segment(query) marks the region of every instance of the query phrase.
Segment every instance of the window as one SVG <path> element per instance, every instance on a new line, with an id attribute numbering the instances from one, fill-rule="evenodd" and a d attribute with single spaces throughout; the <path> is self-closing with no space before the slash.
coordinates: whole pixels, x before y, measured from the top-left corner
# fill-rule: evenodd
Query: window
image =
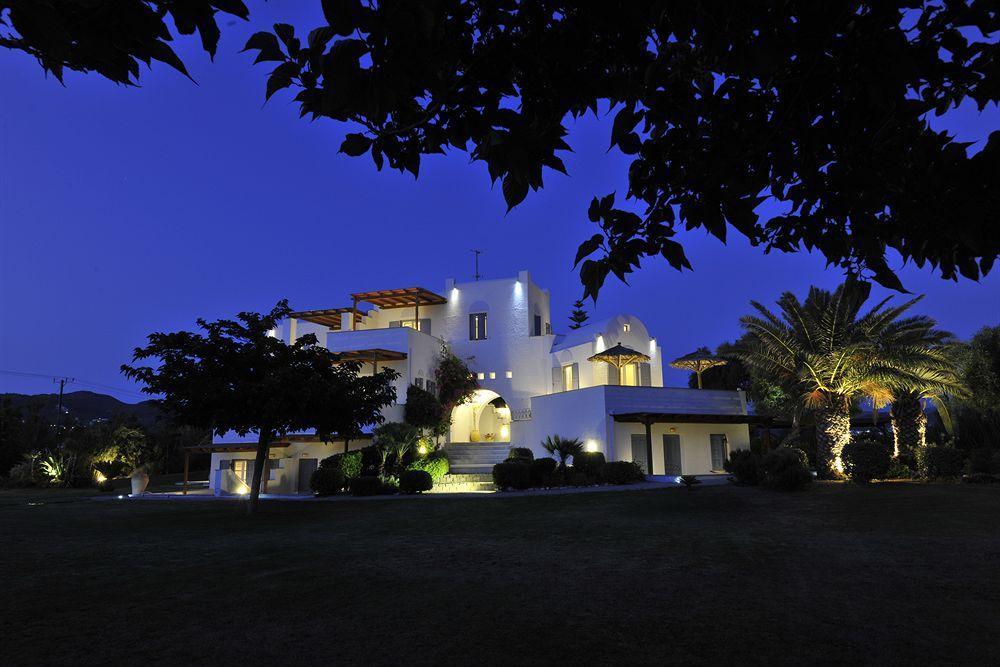
<path id="1" fill-rule="evenodd" d="M 621 367 L 620 378 L 620 384 L 626 386 L 639 386 L 638 368 L 637 364 L 631 363 Z"/>
<path id="2" fill-rule="evenodd" d="M 496 373 L 494 372 L 489 372 L 489 379 L 496 379 Z"/>
<path id="3" fill-rule="evenodd" d="M 414 379 L 414 384 L 419 388 L 423 389 L 424 387 L 424 380 L 422 377 L 418 377 Z"/>
<path id="4" fill-rule="evenodd" d="M 545 333 L 547 334 L 551 334 L 552 332 L 551 327 L 551 323 L 547 322 L 545 324 Z"/>
<path id="5" fill-rule="evenodd" d="M 562 370 L 563 376 L 563 390 L 570 390 L 574 388 L 574 369 L 572 364 L 563 366 Z"/>
<path id="6" fill-rule="evenodd" d="M 268 473 L 268 481 L 276 481 L 276 470 L 282 469 L 281 459 L 268 459 L 267 465 Z"/>
<path id="7" fill-rule="evenodd" d="M 512 371 L 511 370 L 507 370 L 505 373 L 505 377 L 508 379 L 512 379 L 513 375 Z"/>
<path id="8" fill-rule="evenodd" d="M 431 380 L 426 380 L 426 391 L 436 395 L 436 382 Z"/>
<path id="9" fill-rule="evenodd" d="M 471 313 L 469 316 L 469 340 L 483 340 L 487 338 L 487 313 Z"/>
<path id="10" fill-rule="evenodd" d="M 713 471 L 722 471 L 727 457 L 727 436 L 724 434 L 710 434 L 711 465 Z"/>
<path id="11" fill-rule="evenodd" d="M 541 336 L 542 326 L 542 319 L 541 315 L 534 315 L 533 327 L 533 331 L 532 335 L 537 336 Z"/>
<path id="12" fill-rule="evenodd" d="M 624 334 L 630 332 L 631 326 L 629 323 L 624 323 L 622 326 Z"/>
<path id="13" fill-rule="evenodd" d="M 243 459 L 232 460 L 232 469 L 236 477 L 241 481 L 245 483 L 249 483 L 249 480 L 252 476 L 252 468 L 251 461 Z"/>
<path id="14" fill-rule="evenodd" d="M 477 373 L 477 379 L 480 380 L 484 380 L 485 378 L 485 373 L 481 372 Z"/>
<path id="15" fill-rule="evenodd" d="M 413 329 L 430 334 L 431 332 L 431 322 L 430 318 L 421 318 L 418 320 L 412 319 L 393 321 L 388 322 L 390 327 L 404 327 Z"/>

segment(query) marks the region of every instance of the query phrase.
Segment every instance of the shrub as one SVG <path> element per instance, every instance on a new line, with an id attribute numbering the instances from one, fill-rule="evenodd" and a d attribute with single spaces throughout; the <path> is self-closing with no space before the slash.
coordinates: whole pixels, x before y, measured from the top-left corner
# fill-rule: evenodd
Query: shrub
<path id="1" fill-rule="evenodd" d="M 430 491 L 433 487 L 433 480 L 431 475 L 427 471 L 418 469 L 408 469 L 401 473 L 399 481 L 399 488 L 402 493 L 409 494 L 420 493 L 426 491 Z"/>
<path id="2" fill-rule="evenodd" d="M 407 389 L 406 402 L 404 408 L 404 422 L 418 428 L 425 428 L 430 429 L 436 427 L 444 418 L 443 408 L 437 397 L 432 393 L 411 383 Z"/>
<path id="3" fill-rule="evenodd" d="M 558 435 L 549 436 L 542 442 L 542 446 L 548 453 L 559 456 L 559 467 L 562 471 L 566 469 L 567 460 L 574 457 L 578 454 L 583 452 L 583 443 L 578 439 L 564 438 Z"/>
<path id="4" fill-rule="evenodd" d="M 965 475 L 961 478 L 964 483 L 984 484 L 991 484 L 1000 483 L 1000 476 L 987 473 L 978 472 Z"/>
<path id="5" fill-rule="evenodd" d="M 552 457 L 545 457 L 532 460 L 530 464 L 530 480 L 532 486 L 545 486 L 551 484 L 552 477 L 557 467 L 557 462 Z"/>
<path id="6" fill-rule="evenodd" d="M 886 479 L 892 462 L 892 449 L 888 444 L 880 440 L 871 438 L 854 438 L 843 448 L 842 457 L 845 475 L 854 483 L 864 484 L 876 479 Z"/>
<path id="7" fill-rule="evenodd" d="M 918 463 L 921 474 L 927 478 L 951 478 L 956 477 L 962 473 L 965 461 L 964 452 L 954 447 L 942 446 L 926 446 L 918 450 Z"/>
<path id="8" fill-rule="evenodd" d="M 323 496 L 333 495 L 344 489 L 346 479 L 341 468 L 336 466 L 321 466 L 314 471 L 310 479 L 310 488 L 316 495 Z"/>
<path id="9" fill-rule="evenodd" d="M 629 484 L 637 482 L 645 481 L 645 474 L 641 465 L 635 462 L 623 461 L 615 461 L 606 463 L 603 470 L 604 479 L 608 484 L 617 485 Z"/>
<path id="10" fill-rule="evenodd" d="M 385 492 L 383 487 L 392 486 L 385 483 L 377 476 L 361 476 L 354 479 L 349 482 L 349 488 L 352 495 L 357 496 L 366 496 L 383 495 Z"/>
<path id="11" fill-rule="evenodd" d="M 732 479 L 739 484 L 746 485 L 755 486 L 759 484 L 761 475 L 760 466 L 760 456 L 748 449 L 736 449 L 731 452 L 724 465 L 724 469 L 732 475 Z"/>
<path id="12" fill-rule="evenodd" d="M 982 473 L 989 474 L 1000 474 L 1000 453 L 996 452 L 990 448 L 986 447 L 984 448 L 977 448 L 970 453 L 967 468 L 970 474 Z"/>
<path id="13" fill-rule="evenodd" d="M 115 489 L 115 487 L 112 479 L 107 478 L 97 484 L 97 488 L 102 492 L 113 492 Z"/>
<path id="14" fill-rule="evenodd" d="M 795 448 L 782 446 L 767 453 L 762 461 L 763 484 L 771 488 L 783 491 L 792 491 L 802 489 L 812 481 L 812 476 L 808 467 L 808 458 L 803 450 Z"/>
<path id="15" fill-rule="evenodd" d="M 431 477 L 433 482 L 437 483 L 449 472 L 450 466 L 447 456 L 442 450 L 421 458 L 417 458 L 408 465 L 407 470 L 417 470 L 427 472 Z"/>
<path id="16" fill-rule="evenodd" d="M 896 480 L 901 479 L 912 479 L 916 477 L 916 473 L 914 469 L 898 458 L 893 460 L 888 469 L 884 478 Z"/>
<path id="17" fill-rule="evenodd" d="M 573 471 L 583 473 L 587 478 L 594 482 L 599 482 L 603 480 L 603 470 L 606 464 L 605 455 L 600 452 L 582 452 L 574 456 L 573 461 Z"/>
<path id="18" fill-rule="evenodd" d="M 679 479 L 684 486 L 688 488 L 688 490 L 693 490 L 694 486 L 703 483 L 694 475 L 681 475 Z"/>
<path id="19" fill-rule="evenodd" d="M 511 447 L 506 460 L 509 461 L 532 461 L 534 458 L 532 450 L 526 447 Z"/>
<path id="20" fill-rule="evenodd" d="M 530 487 L 531 483 L 531 465 L 523 462 L 513 461 L 507 461 L 497 464 L 493 468 L 493 478 L 495 486 L 500 490 L 509 488 L 518 489 L 525 489 Z"/>
<path id="21" fill-rule="evenodd" d="M 332 467 L 340 470 L 347 481 L 357 478 L 362 475 L 363 461 L 364 454 L 366 449 L 372 449 L 370 446 L 363 449 L 345 453 L 337 453 L 320 461 L 319 469 Z"/>
<path id="22" fill-rule="evenodd" d="M 566 483 L 570 486 L 588 486 L 593 483 L 593 479 L 585 473 L 571 468 L 566 477 Z"/>

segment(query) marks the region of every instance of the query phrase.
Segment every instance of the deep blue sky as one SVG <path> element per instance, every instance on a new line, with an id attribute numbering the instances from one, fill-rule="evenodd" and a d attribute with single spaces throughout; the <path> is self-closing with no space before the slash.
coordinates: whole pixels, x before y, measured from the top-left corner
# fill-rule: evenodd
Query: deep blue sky
<path id="1" fill-rule="evenodd" d="M 120 88 L 95 75 L 66 74 L 66 87 L 46 78 L 30 57 L 0 49 L 0 287 L 0 370 L 71 376 L 121 389 L 118 398 L 137 401 L 136 388 L 119 376 L 118 368 L 150 331 L 189 328 L 196 317 L 217 318 L 247 309 L 264 310 L 283 296 L 300 309 L 344 305 L 351 291 L 415 285 L 441 290 L 445 277 L 472 278 L 471 248 L 483 249 L 481 268 L 486 277 L 509 276 L 526 267 L 552 293 L 554 329 L 564 330 L 570 304 L 582 291 L 571 264 L 578 243 L 595 232 L 585 215 L 591 195 L 625 191 L 625 161 L 618 152 L 607 153 L 608 120 L 588 118 L 570 127 L 573 153 L 564 157 L 571 176 L 548 172 L 545 187 L 508 215 L 498 188 L 492 190 L 484 167 L 460 153 L 424 160 L 419 181 L 393 172 L 377 173 L 369 158 L 352 159 L 336 153 L 346 128 L 329 121 L 301 122 L 290 94 L 279 94 L 262 107 L 267 65 L 251 66 L 251 56 L 237 53 L 251 32 L 282 19 L 304 32 L 320 23 L 319 3 L 296 3 L 294 15 L 287 3 L 251 3 L 253 22 L 226 24 L 214 64 L 190 37 L 178 39 L 177 48 L 198 86 L 164 65 L 143 72 L 141 88 Z M 699 231 L 680 235 L 696 271 L 680 274 L 653 260 L 626 286 L 610 279 L 592 317 L 628 312 L 642 317 L 670 357 L 736 337 L 750 298 L 770 303 L 785 289 L 803 294 L 810 284 L 835 287 L 842 275 L 809 254 L 765 256 L 732 232 L 728 247 Z M 964 338 L 984 324 L 1000 324 L 1000 270 L 979 283 L 942 281 L 930 272 L 906 267 L 900 273 L 909 290 L 927 295 L 918 308 Z M 981 141 L 1000 124 L 995 106 L 982 114 L 965 107 L 934 123 L 969 141 Z M 0 373 L 0 391 L 50 392 L 52 381 Z M 685 373 L 669 371 L 667 384 L 684 384 Z M 79 383 L 71 389 L 107 389 Z"/>

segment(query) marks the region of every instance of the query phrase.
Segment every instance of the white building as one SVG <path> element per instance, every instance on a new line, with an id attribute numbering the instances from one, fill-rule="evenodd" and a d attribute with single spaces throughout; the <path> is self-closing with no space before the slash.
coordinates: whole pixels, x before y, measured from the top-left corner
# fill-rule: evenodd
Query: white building
<path id="1" fill-rule="evenodd" d="M 408 385 L 413 384 L 434 391 L 434 369 L 445 345 L 475 373 L 480 387 L 472 401 L 454 409 L 446 445 L 454 472 L 488 472 L 513 446 L 530 447 L 537 456 L 546 456 L 540 442 L 548 435 L 580 438 L 588 451 L 602 451 L 608 460 L 639 461 L 652 475 L 719 474 L 729 450 L 749 447 L 749 417 L 743 392 L 663 387 L 662 349 L 637 317 L 622 314 L 561 334 L 553 333 L 550 293 L 535 284 L 526 270 L 512 278 L 461 283 L 448 279 L 440 294 L 424 288 L 391 289 L 352 294 L 350 305 L 294 313 L 275 333 L 288 343 L 310 332 L 331 351 L 363 362 L 363 374 L 387 365 L 398 371 L 397 402 L 383 411 L 387 421 L 401 421 Z M 289 437 L 271 447 L 268 492 L 289 493 L 307 492 L 309 477 L 321 459 L 334 453 L 367 445 L 367 440 L 324 442 L 308 435 Z M 213 444 L 211 486 L 236 491 L 252 472 L 254 443 L 225 440 Z M 617 343 L 648 356 L 649 360 L 618 367 L 588 359 Z"/>

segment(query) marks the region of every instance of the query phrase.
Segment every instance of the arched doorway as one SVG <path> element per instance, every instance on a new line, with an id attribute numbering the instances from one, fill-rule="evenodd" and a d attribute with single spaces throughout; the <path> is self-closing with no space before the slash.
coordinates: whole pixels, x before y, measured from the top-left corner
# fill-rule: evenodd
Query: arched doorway
<path id="1" fill-rule="evenodd" d="M 511 413 L 506 401 L 496 392 L 485 389 L 478 389 L 470 401 L 454 408 L 452 414 L 450 438 L 451 442 L 510 442 L 510 431 Z"/>

